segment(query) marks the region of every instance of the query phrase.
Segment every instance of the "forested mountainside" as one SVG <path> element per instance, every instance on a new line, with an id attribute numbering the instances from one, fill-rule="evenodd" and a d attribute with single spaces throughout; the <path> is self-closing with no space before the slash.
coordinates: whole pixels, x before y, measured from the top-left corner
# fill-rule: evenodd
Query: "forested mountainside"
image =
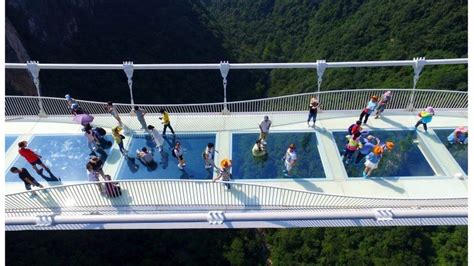
<path id="1" fill-rule="evenodd" d="M 6 265 L 39 265 L 43 262 L 48 265 L 467 265 L 467 226 L 451 227 L 392 227 L 360 228 L 320 228 L 239 230 L 235 229 L 221 230 L 110 230 L 11 232 L 6 232 Z"/>
<path id="2" fill-rule="evenodd" d="M 467 1 L 441 0 L 401 1 L 357 0 L 307 0 L 299 2 L 267 0 L 209 0 L 193 1 L 189 0 L 134 1 L 77 0 L 49 1 L 6 0 L 6 48 L 7 62 L 22 62 L 31 59 L 46 63 L 121 63 L 128 60 L 138 63 L 217 63 L 222 60 L 233 62 L 313 62 L 319 59 L 330 61 L 410 59 L 421 56 L 431 59 L 467 57 Z M 137 103 L 185 103 L 222 101 L 222 81 L 219 71 L 150 71 L 134 72 L 134 96 Z M 121 71 L 88 71 L 42 70 L 40 75 L 43 95 L 63 97 L 66 92 L 78 98 L 130 102 L 125 74 Z M 228 78 L 228 100 L 238 100 L 311 91 L 316 89 L 316 70 L 280 70 L 231 71 Z M 412 86 L 412 68 L 327 69 L 322 86 L 327 89 L 398 87 L 408 88 Z M 424 68 L 418 87 L 425 88 L 463 90 L 467 88 L 467 66 L 430 66 Z M 7 94 L 35 94 L 34 87 L 26 72 L 7 70 Z"/>

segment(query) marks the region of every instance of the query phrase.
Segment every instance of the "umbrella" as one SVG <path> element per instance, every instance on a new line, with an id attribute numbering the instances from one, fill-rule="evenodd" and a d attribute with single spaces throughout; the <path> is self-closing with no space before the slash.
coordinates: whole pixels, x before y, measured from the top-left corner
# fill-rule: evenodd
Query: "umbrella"
<path id="1" fill-rule="evenodd" d="M 90 123 L 94 120 L 94 117 L 90 115 L 86 114 L 79 114 L 75 116 L 74 115 L 73 121 L 79 123 L 83 125 Z"/>

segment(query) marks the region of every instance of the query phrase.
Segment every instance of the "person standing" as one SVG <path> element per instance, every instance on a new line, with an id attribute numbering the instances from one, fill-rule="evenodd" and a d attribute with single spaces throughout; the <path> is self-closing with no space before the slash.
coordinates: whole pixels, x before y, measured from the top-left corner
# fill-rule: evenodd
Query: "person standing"
<path id="1" fill-rule="evenodd" d="M 186 165 L 183 155 L 184 155 L 184 152 L 179 141 L 176 141 L 175 146 L 172 151 L 172 155 L 178 160 L 178 165 L 177 165 L 180 170 L 183 170 L 185 165 Z"/>
<path id="2" fill-rule="evenodd" d="M 106 111 L 112 115 L 119 123 L 119 126 L 121 127 L 123 126 L 120 116 L 119 118 L 119 114 L 116 108 L 111 101 L 108 101 L 105 107 Z"/>
<path id="3" fill-rule="evenodd" d="M 144 117 L 144 116 L 147 112 L 143 109 L 138 107 L 139 106 L 134 106 L 134 109 L 132 113 L 133 114 L 137 117 L 137 119 L 141 125 L 143 127 L 141 128 L 145 130 L 147 129 L 147 125 L 145 120 Z"/>
<path id="4" fill-rule="evenodd" d="M 162 135 L 165 136 L 166 132 L 166 129 L 169 128 L 174 136 L 175 134 L 175 133 L 170 123 L 169 114 L 166 110 L 162 108 L 161 110 L 160 108 L 160 112 L 163 116 L 158 119 L 163 120 L 162 125 L 163 123 L 163 131 Z"/>
<path id="5" fill-rule="evenodd" d="M 215 167 L 214 160 L 214 153 L 217 152 L 214 148 L 214 144 L 212 143 L 208 143 L 203 153 L 203 157 L 205 165 L 205 168 L 208 169 Z"/>
<path id="6" fill-rule="evenodd" d="M 151 134 L 156 147 L 160 150 L 158 151 L 161 152 L 163 151 L 163 145 L 165 140 L 164 139 L 162 135 L 156 130 L 154 126 L 150 125 L 147 126 L 149 127 L 147 127 L 150 134 Z"/>
<path id="7" fill-rule="evenodd" d="M 425 111 L 420 112 L 418 115 L 420 118 L 416 124 L 415 125 L 416 130 L 420 124 L 423 124 L 424 131 L 427 132 L 427 124 L 432 121 L 432 119 L 435 114 L 433 107 L 430 106 L 425 109 Z"/>
<path id="8" fill-rule="evenodd" d="M 42 188 L 43 188 L 43 186 L 35 180 L 27 170 L 28 169 L 23 168 L 11 167 L 10 170 L 10 172 L 17 174 L 18 174 L 19 177 L 24 183 L 26 190 L 31 190 L 31 186 Z"/>
<path id="9" fill-rule="evenodd" d="M 45 169 L 53 178 L 54 176 L 50 170 L 41 160 L 41 156 L 37 154 L 30 149 L 27 148 L 27 141 L 22 141 L 18 143 L 19 149 L 19 154 L 23 157 L 31 164 L 33 169 L 39 174 L 42 175 L 42 173 L 43 169 Z M 38 169 L 36 165 L 40 165 L 40 166 L 44 168 L 42 169 Z"/>
<path id="10" fill-rule="evenodd" d="M 377 169 L 379 163 L 382 157 L 382 156 L 384 150 L 381 146 L 377 146 L 373 148 L 373 151 L 366 156 L 365 169 L 364 169 L 362 174 L 364 178 L 365 178 L 369 177 L 374 169 Z"/>
<path id="11" fill-rule="evenodd" d="M 232 165 L 232 161 L 228 159 L 222 159 L 220 163 L 220 167 L 218 175 L 213 179 L 213 182 L 217 181 L 219 181 L 217 180 L 226 182 L 230 181 L 231 174 L 230 172 Z M 231 188 L 230 184 L 228 183 L 224 183 L 224 186 L 226 190 L 230 190 Z"/>
<path id="12" fill-rule="evenodd" d="M 378 97 L 373 95 L 367 104 L 367 105 L 363 110 L 360 115 L 359 119 L 361 122 L 364 117 L 366 118 L 363 121 L 364 124 L 366 124 L 369 116 L 375 109 L 377 105 Z"/>
<path id="13" fill-rule="evenodd" d="M 263 141 L 265 141 L 268 135 L 270 127 L 271 127 L 272 123 L 268 116 L 264 116 L 264 118 L 259 125 L 260 130 L 260 134 L 259 138 Z"/>
<path id="14" fill-rule="evenodd" d="M 379 117 L 385 109 L 388 103 L 391 99 L 392 98 L 391 91 L 388 91 L 384 93 L 381 100 L 379 102 L 376 108 L 376 116 L 373 118 L 378 119 Z"/>
<path id="15" fill-rule="evenodd" d="M 348 129 L 348 134 L 351 135 L 355 134 L 356 132 L 360 132 L 362 131 L 362 127 L 361 126 L 362 123 L 359 119 L 357 122 L 356 120 L 356 123 L 351 125 Z"/>
<path id="16" fill-rule="evenodd" d="M 297 158 L 296 149 L 296 145 L 294 144 L 290 144 L 289 147 L 286 152 L 284 157 L 283 157 L 285 168 L 285 170 L 283 170 L 285 178 L 286 177 L 291 177 L 291 171 L 294 167 L 296 164 Z"/>
<path id="17" fill-rule="evenodd" d="M 375 146 L 380 144 L 380 139 L 373 137 L 375 136 L 370 135 L 366 137 L 368 138 L 362 138 L 360 147 L 358 150 L 358 154 L 355 161 L 355 164 L 359 164 L 361 160 L 367 156 L 373 149 Z M 373 144 L 372 142 L 375 138 L 376 144 Z"/>
<path id="18" fill-rule="evenodd" d="M 86 124 L 84 127 L 84 134 L 86 137 L 88 144 L 89 149 L 90 147 L 91 153 L 95 155 L 95 151 L 97 150 L 99 146 L 97 145 L 98 141 L 98 140 L 95 135 L 90 124 Z"/>
<path id="19" fill-rule="evenodd" d="M 120 133 L 122 129 L 121 127 L 117 126 L 113 128 L 112 129 L 112 134 L 115 141 L 119 147 L 119 149 L 122 154 L 122 155 L 127 156 L 128 151 L 124 148 L 123 144 L 123 140 L 126 137 L 121 134 Z"/>
<path id="20" fill-rule="evenodd" d="M 352 135 L 347 135 L 346 138 L 348 142 L 347 143 L 345 146 L 345 150 L 343 156 L 343 161 L 347 164 L 351 161 L 353 155 L 358 148 L 360 143 L 359 141 L 360 139 L 361 133 L 358 131 L 357 131 Z M 347 160 L 344 161 L 344 158 L 345 159 Z"/>
<path id="21" fill-rule="evenodd" d="M 93 170 L 98 173 L 98 174 L 104 178 L 105 176 L 105 172 L 104 174 L 103 167 L 104 163 L 103 162 L 99 157 L 95 156 L 91 156 L 89 162 L 91 165 Z"/>
<path id="22" fill-rule="evenodd" d="M 308 127 L 310 126 L 309 123 L 312 118 L 313 121 L 313 127 L 315 126 L 316 116 L 317 118 L 317 113 L 319 105 L 319 104 L 316 98 L 312 97 L 310 103 L 309 108 L 309 112 L 307 122 Z"/>

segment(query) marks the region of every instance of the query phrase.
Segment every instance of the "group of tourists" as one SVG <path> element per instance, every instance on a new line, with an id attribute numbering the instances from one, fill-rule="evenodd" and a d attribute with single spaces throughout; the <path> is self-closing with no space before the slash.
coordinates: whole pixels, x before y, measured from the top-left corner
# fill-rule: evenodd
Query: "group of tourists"
<path id="1" fill-rule="evenodd" d="M 387 91 L 380 97 L 372 96 L 361 113 L 358 120 L 348 128 L 347 140 L 342 155 L 343 163 L 359 165 L 365 159 L 362 177 L 369 177 L 373 170 L 377 169 L 384 153 L 393 149 L 395 144 L 389 140 L 384 142 L 377 137 L 370 134 L 368 130 L 363 129 L 361 125 L 366 125 L 371 114 L 375 112 L 375 120 L 380 117 L 392 98 L 392 91 Z M 91 152 L 90 157 L 86 164 L 89 181 L 110 180 L 110 176 L 105 174 L 102 168 L 104 162 L 96 152 L 103 153 L 103 150 L 111 147 L 113 143 L 104 138 L 106 131 L 100 127 L 92 127 L 91 122 L 95 119 L 74 100 L 68 93 L 65 97 L 67 105 L 74 117 L 74 120 L 82 124 L 84 134 L 87 140 L 87 144 Z M 181 141 L 175 141 L 175 132 L 171 125 L 169 113 L 164 109 L 160 110 L 163 129 L 161 133 L 152 125 L 148 124 L 145 120 L 146 110 L 134 105 L 132 112 L 139 122 L 142 129 L 150 135 L 156 147 L 161 154 L 164 150 L 166 132 L 168 127 L 173 136 L 173 141 L 170 145 L 171 155 L 176 158 L 178 169 L 184 170 L 186 165 L 185 150 L 181 145 Z M 230 170 L 232 166 L 232 161 L 226 158 L 221 160 L 218 167 L 214 162 L 215 149 L 213 143 L 208 143 L 202 154 L 204 168 L 212 173 L 216 169 L 217 175 L 213 180 L 229 181 L 231 177 Z M 60 178 L 55 176 L 51 171 L 41 160 L 41 156 L 27 147 L 27 141 L 18 142 L 19 152 L 39 175 L 47 181 L 61 182 Z M 128 155 L 128 151 L 123 144 L 126 137 L 122 133 L 124 126 L 116 107 L 112 102 L 108 102 L 104 108 L 118 122 L 117 126 L 112 127 L 112 136 L 121 153 L 127 160 L 131 159 Z M 259 136 L 252 148 L 252 155 L 256 158 L 265 158 L 267 154 L 267 140 L 272 123 L 268 116 L 264 116 L 263 120 L 258 124 L 260 131 Z M 283 172 L 285 177 L 292 177 L 292 171 L 297 163 L 296 144 L 290 143 L 282 159 L 284 166 Z M 10 171 L 18 175 L 25 185 L 26 190 L 30 190 L 32 186 L 37 187 L 44 187 L 24 168 L 11 167 Z M 446 138 L 450 144 L 468 144 L 468 128 L 460 125 Z M 152 168 L 158 164 L 154 161 L 153 153 L 148 147 L 137 149 L 135 158 L 148 168 Z M 415 125 L 416 130 L 421 124 L 427 132 L 427 124 L 431 122 L 435 112 L 434 108 L 430 106 L 418 114 L 419 119 Z M 312 123 L 311 127 L 315 127 L 319 104 L 317 99 L 313 97 L 310 101 L 307 122 L 308 126 Z M 106 187 L 101 187 L 101 191 L 107 194 L 117 195 L 120 191 L 118 184 L 109 182 Z M 230 189 L 230 185 L 224 182 L 226 189 Z M 49 176 L 43 175 L 45 169 Z M 134 166 L 138 170 L 138 164 Z"/>

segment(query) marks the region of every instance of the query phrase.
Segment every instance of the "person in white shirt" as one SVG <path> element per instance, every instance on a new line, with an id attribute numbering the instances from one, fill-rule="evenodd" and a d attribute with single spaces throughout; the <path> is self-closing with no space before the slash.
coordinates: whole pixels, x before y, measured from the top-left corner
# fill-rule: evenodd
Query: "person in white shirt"
<path id="1" fill-rule="evenodd" d="M 150 125 L 147 126 L 149 132 L 152 136 L 156 146 L 159 150 L 159 152 L 162 152 L 163 148 L 164 140 L 163 136 L 156 130 L 154 126 Z"/>
<path id="2" fill-rule="evenodd" d="M 214 160 L 214 152 L 218 152 L 214 149 L 214 144 L 212 143 L 208 143 L 203 153 L 203 157 L 205 165 L 205 168 L 208 169 L 215 167 Z"/>
<path id="3" fill-rule="evenodd" d="M 184 152 L 179 141 L 178 140 L 175 144 L 175 146 L 172 151 L 172 155 L 178 160 L 178 165 L 177 165 L 180 170 L 183 170 L 185 165 L 186 165 L 184 157 L 183 158 Z"/>
<path id="4" fill-rule="evenodd" d="M 285 177 L 291 177 L 291 171 L 295 165 L 296 163 L 297 158 L 296 151 L 296 145 L 294 144 L 290 144 L 288 149 L 287 150 L 283 159 L 284 159 L 285 170 L 283 170 Z"/>
<path id="5" fill-rule="evenodd" d="M 263 141 L 265 141 L 268 135 L 270 127 L 271 127 L 272 123 L 268 116 L 264 116 L 264 118 L 259 125 L 260 131 L 260 135 L 259 139 L 260 139 Z"/>

